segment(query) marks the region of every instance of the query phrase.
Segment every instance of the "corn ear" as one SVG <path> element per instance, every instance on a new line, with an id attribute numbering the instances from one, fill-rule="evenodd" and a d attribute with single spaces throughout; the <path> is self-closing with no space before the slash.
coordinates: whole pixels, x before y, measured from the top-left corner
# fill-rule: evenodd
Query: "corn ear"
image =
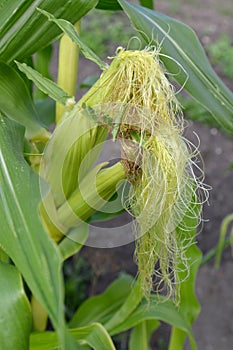
<path id="1" fill-rule="evenodd" d="M 41 164 L 40 175 L 49 183 L 56 207 L 62 205 L 78 186 L 78 175 L 79 177 L 79 182 L 88 172 L 98 156 L 102 144 L 106 139 L 108 133 L 106 129 L 99 126 L 92 120 L 85 115 L 84 111 L 73 110 L 68 118 L 56 128 L 52 137 L 45 150 L 42 162 Z"/>
<path id="2" fill-rule="evenodd" d="M 166 77 L 164 69 L 159 60 L 159 51 L 154 47 L 149 47 L 142 51 L 129 51 L 119 48 L 109 68 L 103 72 L 100 78 L 79 103 L 89 106 L 98 106 L 99 114 L 99 123 L 109 127 L 114 139 L 119 138 L 121 145 L 123 162 L 128 179 L 133 186 L 125 204 L 126 208 L 130 207 L 138 222 L 135 226 L 136 248 L 136 258 L 138 263 L 141 287 L 146 298 L 154 287 L 154 282 L 157 278 L 156 291 L 164 289 L 168 297 L 173 296 L 178 299 L 180 282 L 178 278 L 178 268 L 180 264 L 186 268 L 188 277 L 189 271 L 189 262 L 186 257 L 185 252 L 190 242 L 189 237 L 181 240 L 176 231 L 193 200 L 200 192 L 204 193 L 204 202 L 208 197 L 207 190 L 202 183 L 203 172 L 198 179 L 194 174 L 195 160 L 198 155 L 198 151 L 192 148 L 182 135 L 183 129 L 183 117 L 172 86 Z M 187 227 L 180 227 L 184 232 Z M 159 268 L 154 268 L 159 261 Z"/>
<path id="3" fill-rule="evenodd" d="M 100 170 L 106 163 L 101 164 L 96 167 L 90 172 L 87 175 L 83 180 L 77 190 L 73 192 L 69 199 L 58 210 L 58 216 L 61 222 L 68 227 L 76 226 L 80 224 L 82 221 L 86 221 L 93 213 L 103 207 L 106 203 L 113 195 L 116 191 L 116 187 L 119 182 L 125 179 L 125 171 L 123 166 L 120 162 L 110 167 Z"/>
<path id="4" fill-rule="evenodd" d="M 100 169 L 108 163 L 103 163 L 97 166 L 85 176 L 79 186 L 71 195 L 66 202 L 65 202 L 57 209 L 52 201 L 51 192 L 45 199 L 41 208 L 41 213 L 45 224 L 52 238 L 57 242 L 61 240 L 64 235 L 68 233 L 69 229 L 77 226 L 88 219 L 95 211 L 100 210 L 103 205 L 111 198 L 116 191 L 116 187 L 121 181 L 125 179 L 125 171 L 121 162 L 120 162 L 108 168 Z"/>

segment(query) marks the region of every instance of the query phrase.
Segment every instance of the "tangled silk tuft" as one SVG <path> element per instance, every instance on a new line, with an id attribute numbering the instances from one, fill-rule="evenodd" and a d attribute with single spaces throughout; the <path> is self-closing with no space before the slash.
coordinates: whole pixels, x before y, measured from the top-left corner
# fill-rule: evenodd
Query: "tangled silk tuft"
<path id="1" fill-rule="evenodd" d="M 137 222 L 134 226 L 136 241 L 136 257 L 142 289 L 146 298 L 153 289 L 159 290 L 163 289 L 168 297 L 177 297 L 180 283 L 179 272 L 180 268 L 187 271 L 188 276 L 190 263 L 185 254 L 187 247 L 192 243 L 189 236 L 184 234 L 187 228 L 182 224 L 183 217 L 194 202 L 202 202 L 207 199 L 208 194 L 203 184 L 203 171 L 198 178 L 194 174 L 194 168 L 200 169 L 195 162 L 199 152 L 182 136 L 183 130 L 183 118 L 172 87 L 165 75 L 165 71 L 159 60 L 159 52 L 154 48 L 149 47 L 142 51 L 129 51 L 119 48 L 108 70 L 104 71 L 98 81 L 89 91 L 82 100 L 85 106 L 93 107 L 98 106 L 98 121 L 103 125 L 110 126 L 114 138 L 120 139 L 122 154 L 122 159 L 129 182 L 133 185 L 124 206 L 131 211 L 136 218 Z"/>

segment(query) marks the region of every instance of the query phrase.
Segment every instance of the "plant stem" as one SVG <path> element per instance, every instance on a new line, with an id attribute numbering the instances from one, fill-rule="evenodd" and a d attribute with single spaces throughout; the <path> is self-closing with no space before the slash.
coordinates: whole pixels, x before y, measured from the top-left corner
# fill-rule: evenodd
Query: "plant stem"
<path id="1" fill-rule="evenodd" d="M 46 329 L 47 321 L 48 316 L 46 311 L 42 305 L 35 297 L 36 296 L 32 296 L 31 302 L 31 306 L 33 321 L 33 330 L 36 331 L 43 331 Z"/>
<path id="2" fill-rule="evenodd" d="M 217 253 L 219 250 L 219 245 L 218 245 L 211 249 L 204 255 L 202 260 L 200 266 L 202 266 L 209 262 L 212 258 L 214 258 Z M 233 238 L 231 237 L 230 237 L 226 239 L 225 240 L 222 246 L 222 249 L 226 248 L 228 246 L 233 243 Z"/>
<path id="3" fill-rule="evenodd" d="M 70 38 L 65 34 L 60 41 L 59 55 L 58 72 L 58 85 L 65 91 L 72 96 L 75 96 L 78 70 L 79 48 L 76 44 L 72 42 Z M 64 106 L 56 102 L 56 123 L 59 123 L 61 117 L 64 111 Z M 80 32 L 80 20 L 74 25 L 78 33 Z"/>
<path id="4" fill-rule="evenodd" d="M 224 248 L 225 239 L 225 235 L 226 237 L 228 227 L 233 220 L 233 214 L 228 214 L 223 220 L 221 225 L 220 232 L 219 241 L 217 246 L 216 253 L 215 268 L 218 269 L 220 265 L 222 253 Z"/>
<path id="5" fill-rule="evenodd" d="M 183 350 L 184 344 L 187 334 L 182 330 L 175 327 L 173 327 L 172 330 L 170 338 L 169 346 L 168 350 Z M 190 335 L 190 341 L 191 349 L 193 350 L 197 350 L 197 348 L 193 337 L 191 333 Z"/>

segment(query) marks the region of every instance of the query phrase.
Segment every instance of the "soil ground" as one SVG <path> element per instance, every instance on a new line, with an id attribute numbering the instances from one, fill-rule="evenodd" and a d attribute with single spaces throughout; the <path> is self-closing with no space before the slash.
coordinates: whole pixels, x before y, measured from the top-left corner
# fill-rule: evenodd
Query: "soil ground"
<path id="1" fill-rule="evenodd" d="M 233 161 L 233 139 L 215 128 L 192 122 L 189 125 L 189 135 L 192 140 L 194 130 L 200 137 L 200 149 L 205 165 L 206 183 L 213 188 L 210 192 L 209 205 L 205 205 L 203 214 L 205 221 L 202 231 L 197 238 L 200 249 L 205 253 L 217 244 L 221 222 L 227 214 L 233 213 L 233 172 L 228 169 L 229 163 Z M 233 339 L 233 275 L 232 271 L 233 263 L 230 247 L 224 251 L 220 268 L 215 271 L 212 261 L 199 270 L 196 286 L 197 294 L 202 307 L 202 311 L 194 325 L 194 333 L 199 350 L 227 350 L 232 349 Z M 156 1 L 157 10 L 177 18 L 190 25 L 195 31 L 203 44 L 214 42 L 221 34 L 228 33 L 232 38 L 233 30 L 233 7 L 232 0 L 224 0 L 220 2 L 216 0 L 197 0 L 191 1 L 177 0 L 175 1 Z M 91 293 L 95 294 L 100 292 L 112 281 L 118 276 L 119 272 L 124 271 L 135 275 L 137 270 L 133 260 L 134 244 L 132 243 L 121 247 L 110 249 L 101 249 L 85 247 L 82 253 L 94 271 L 96 277 L 91 289 Z M 81 58 L 80 67 L 80 81 L 89 75 L 98 74 L 96 67 Z M 166 341 L 169 331 L 164 325 L 156 336 L 154 349 L 166 349 Z M 232 89 L 233 82 L 225 77 L 224 82 Z M 158 338 L 165 339 L 164 344 L 159 346 Z M 110 51 L 109 55 L 114 54 Z"/>

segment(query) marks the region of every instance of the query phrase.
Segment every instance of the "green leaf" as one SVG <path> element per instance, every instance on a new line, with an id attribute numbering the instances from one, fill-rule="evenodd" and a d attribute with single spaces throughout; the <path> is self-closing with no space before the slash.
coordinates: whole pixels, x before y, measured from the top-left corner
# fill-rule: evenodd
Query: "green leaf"
<path id="1" fill-rule="evenodd" d="M 88 344 L 92 349 L 97 350 L 115 350 L 114 345 L 109 335 L 105 329 L 101 324 L 97 323 L 93 323 L 93 324 L 83 327 L 72 329 L 70 329 L 70 332 L 73 336 L 80 344 L 84 345 Z M 32 333 L 30 340 L 30 350 L 54 350 L 58 345 L 56 334 L 52 332 L 44 332 L 40 333 Z M 84 347 L 77 344 L 77 350 L 82 349 Z M 69 350 L 69 348 L 66 349 Z"/>
<path id="2" fill-rule="evenodd" d="M 188 93 L 212 113 L 213 116 L 218 122 L 223 127 L 233 134 L 233 95 L 216 74 L 211 67 L 203 49 L 197 37 L 191 28 L 180 22 L 172 18 L 155 11 L 150 10 L 128 2 L 124 0 L 118 0 L 124 10 L 132 22 L 135 27 L 147 42 L 151 45 L 160 45 L 160 58 L 164 63 L 167 69 L 181 86 L 185 84 L 184 88 Z"/>
<path id="3" fill-rule="evenodd" d="M 35 70 L 39 72 L 43 76 L 48 79 L 53 80 L 53 78 L 50 72 L 50 65 L 52 57 L 53 51 L 53 45 L 51 44 L 46 47 L 38 51 L 35 55 L 35 59 L 34 66 Z M 42 92 L 38 89 L 37 90 L 34 97 L 37 99 L 42 99 L 47 97 L 47 95 Z"/>
<path id="4" fill-rule="evenodd" d="M 160 324 L 161 323 L 157 320 L 147 320 L 140 323 L 140 324 L 133 328 L 132 332 L 131 333 L 129 343 L 129 350 L 142 350 L 140 349 L 146 350 L 150 350 L 149 342 L 152 335 L 156 328 L 157 329 Z"/>
<path id="5" fill-rule="evenodd" d="M 138 306 L 123 322 L 118 324 L 116 327 L 113 328 L 108 332 L 112 335 L 118 334 L 134 327 L 138 325 L 142 322 L 148 320 L 155 320 L 162 321 L 166 323 L 176 327 L 182 330 L 189 335 L 190 340 L 193 350 L 196 349 L 192 333 L 189 324 L 186 320 L 184 316 L 178 310 L 171 300 L 165 300 L 161 297 L 151 296 L 151 300 L 149 305 L 145 302 Z"/>
<path id="6" fill-rule="evenodd" d="M 0 61 L 0 111 L 1 111 L 10 118 L 16 121 L 22 125 L 26 127 L 26 132 L 28 137 L 31 137 L 40 131 L 42 127 L 39 125 L 37 113 L 29 92 L 27 87 L 23 80 L 17 72 L 11 67 Z"/>
<path id="7" fill-rule="evenodd" d="M 126 320 L 127 323 L 128 318 L 137 307 L 138 305 L 141 301 L 143 296 L 143 292 L 142 292 L 140 280 L 138 279 L 133 286 L 133 287 L 130 293 L 124 303 L 109 321 L 105 324 L 105 328 L 109 331 L 112 332 L 113 329 Z"/>
<path id="8" fill-rule="evenodd" d="M 71 229 L 67 235 L 63 239 L 59 245 L 59 249 L 61 253 L 63 260 L 64 260 L 70 257 L 78 252 L 82 247 L 88 237 L 89 227 L 88 225 L 84 223 L 84 224 L 80 225 L 77 227 Z"/>
<path id="9" fill-rule="evenodd" d="M 51 332 L 39 332 L 31 333 L 30 342 L 30 350 L 57 350 L 59 345 L 58 338 L 56 334 L 56 333 L 49 331 Z M 76 343 L 75 346 L 74 350 L 83 350 L 86 349 L 82 346 Z M 69 350 L 68 346 L 65 350 Z"/>
<path id="10" fill-rule="evenodd" d="M 51 332 L 41 332 L 31 333 L 30 342 L 30 350 L 53 350 L 57 349 L 58 345 L 58 341 L 56 333 L 49 331 Z"/>
<path id="11" fill-rule="evenodd" d="M 90 298 L 81 305 L 76 312 L 71 321 L 69 325 L 71 328 L 83 326 L 93 322 L 98 322 L 103 324 L 107 322 L 117 311 L 126 300 L 131 291 L 131 287 L 133 280 L 132 276 L 126 275 L 122 275 L 109 286 L 103 294 Z"/>
<path id="12" fill-rule="evenodd" d="M 55 123 L 55 101 L 48 97 L 46 98 L 40 99 L 35 101 L 35 108 L 36 108 L 39 119 L 43 125 L 45 125 L 46 128 L 48 128 L 53 124 Z"/>
<path id="13" fill-rule="evenodd" d="M 0 349 L 12 349 L 23 350 L 28 349 L 29 341 L 29 337 L 31 329 L 31 312 L 28 300 L 25 294 L 21 277 L 16 268 L 9 264 L 0 262 L 0 283 L 1 287 L 0 308 L 1 312 L 0 323 Z"/>
<path id="14" fill-rule="evenodd" d="M 198 219 L 200 208 L 196 205 L 194 206 L 186 214 L 180 226 L 177 230 L 183 239 L 191 238 L 192 243 L 188 248 L 186 252 L 186 256 L 190 264 L 190 271 L 188 277 L 185 266 L 179 266 L 180 270 L 181 270 L 178 274 L 181 281 L 183 280 L 180 287 L 180 302 L 179 309 L 186 319 L 191 327 L 198 315 L 200 311 L 200 305 L 197 299 L 195 291 L 195 283 L 197 274 L 202 258 L 202 254 L 200 250 L 197 246 L 195 242 L 196 228 L 198 225 Z M 182 349 L 187 334 L 182 330 L 175 327 L 172 330 L 171 338 L 170 339 L 169 350 L 173 350 Z M 185 230 L 181 230 L 180 227 L 185 227 Z"/>
<path id="15" fill-rule="evenodd" d="M 8 256 L 4 251 L 1 246 L 0 244 L 0 262 L 3 262 L 8 263 L 9 261 L 9 257 Z"/>
<path id="16" fill-rule="evenodd" d="M 106 330 L 101 324 L 97 323 L 90 324 L 92 325 L 74 329 L 70 329 L 71 334 L 73 335 L 75 339 L 83 342 L 87 344 L 92 348 L 96 350 L 115 350 L 115 347 L 109 335 Z"/>
<path id="17" fill-rule="evenodd" d="M 53 14 L 57 17 L 63 18 L 73 23 L 77 22 L 81 18 L 89 11 L 96 6 L 98 0 L 74 0 L 70 1 L 38 0 L 13 0 L 4 2 L 4 6 L 1 7 L 0 24 L 0 59 L 8 63 L 16 59 L 21 61 L 26 57 L 30 56 L 39 50 L 45 47 L 57 38 L 61 34 L 61 30 L 55 25 L 47 21 L 45 17 L 39 13 L 36 9 L 38 7 Z"/>
<path id="18" fill-rule="evenodd" d="M 84 56 L 95 63 L 102 69 L 107 69 L 109 65 L 105 63 L 81 40 L 74 26 L 69 22 L 63 19 L 57 19 L 51 14 L 38 8 L 38 12 L 39 11 L 46 16 L 47 16 L 49 20 L 57 24 L 57 26 L 61 28 L 64 33 L 69 36 L 70 39 L 79 46 Z"/>
<path id="19" fill-rule="evenodd" d="M 97 5 L 96 7 L 97 9 L 108 10 L 114 11 L 117 10 L 122 10 L 122 9 L 117 0 L 99 0 Z"/>
<path id="20" fill-rule="evenodd" d="M 35 85 L 42 91 L 56 101 L 57 101 L 64 105 L 66 104 L 67 99 L 71 98 L 71 96 L 69 95 L 61 88 L 55 83 L 51 80 L 42 76 L 41 74 L 29 66 L 24 63 L 22 63 L 15 61 L 15 62 L 20 70 L 21 71 L 26 74 L 27 77 L 34 82 Z"/>
<path id="21" fill-rule="evenodd" d="M 150 9 L 154 9 L 154 1 L 152 0 L 140 0 L 140 5 L 144 7 L 146 7 Z"/>
<path id="22" fill-rule="evenodd" d="M 47 311 L 55 328 L 58 332 L 60 340 L 63 345 L 67 342 L 71 342 L 65 330 L 63 310 L 63 284 L 61 272 L 61 258 L 57 246 L 52 242 L 44 228 L 38 214 L 38 205 L 40 201 L 39 180 L 38 176 L 32 171 L 24 159 L 22 154 L 23 146 L 23 128 L 9 119 L 0 115 L 0 182 L 1 186 L 0 197 L 0 220 L 1 224 L 0 235 L 0 245 L 9 256 L 22 274 L 26 282 L 31 290 Z"/>

